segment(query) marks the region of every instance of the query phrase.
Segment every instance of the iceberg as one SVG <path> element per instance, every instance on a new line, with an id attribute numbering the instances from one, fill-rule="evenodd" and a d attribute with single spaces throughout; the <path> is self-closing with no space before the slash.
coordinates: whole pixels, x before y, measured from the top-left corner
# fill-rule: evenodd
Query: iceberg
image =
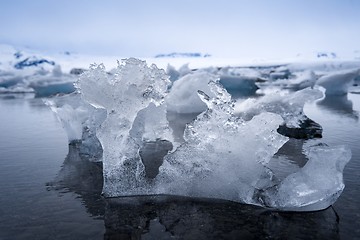
<path id="1" fill-rule="evenodd" d="M 244 68 L 239 69 L 227 67 L 219 69 L 212 67 L 200 69 L 191 72 L 187 65 L 183 65 L 177 72 L 173 67 L 168 66 L 167 73 L 170 74 L 170 79 L 174 81 L 170 92 L 166 101 L 167 102 L 169 111 L 180 113 L 199 113 L 206 110 L 206 104 L 201 101 L 197 93 L 198 89 L 210 96 L 214 96 L 208 86 L 209 81 L 214 81 L 218 78 L 223 87 L 233 96 L 240 97 L 254 95 L 259 87 L 255 83 L 260 77 L 260 73 L 256 70 Z"/>
<path id="2" fill-rule="evenodd" d="M 317 75 L 312 71 L 310 70 L 306 70 L 296 73 L 294 73 L 295 77 L 296 78 L 292 78 L 284 80 L 279 80 L 275 83 L 278 85 L 282 85 L 284 89 L 289 89 L 297 91 L 303 89 L 310 87 L 313 88 L 317 79 Z"/>
<path id="3" fill-rule="evenodd" d="M 360 75 L 360 70 L 359 68 L 357 69 L 340 71 L 328 74 L 319 78 L 316 82 L 316 84 L 325 88 L 326 90 L 325 94 L 328 95 L 344 95 L 348 93 L 348 89 L 354 79 Z"/>
<path id="4" fill-rule="evenodd" d="M 256 84 L 256 81 L 261 78 L 260 72 L 256 70 L 248 68 L 236 68 L 226 67 L 218 71 L 219 76 L 220 78 L 220 82 L 225 88 L 232 96 L 240 97 L 254 95 L 259 88 Z"/>
<path id="5" fill-rule="evenodd" d="M 324 209 L 333 204 L 341 194 L 345 186 L 343 182 L 343 171 L 345 166 L 351 158 L 351 152 L 346 146 L 330 147 L 320 143 L 315 144 L 311 141 L 304 145 L 303 151 L 309 160 L 300 170 L 288 176 L 279 184 L 265 191 L 266 196 L 263 200 L 266 206 L 287 211 L 314 211 Z"/>
<path id="6" fill-rule="evenodd" d="M 197 91 L 200 90 L 209 95 L 214 96 L 210 90 L 208 85 L 209 81 L 215 81 L 219 77 L 204 71 L 197 71 L 193 73 L 185 75 L 173 83 L 171 90 L 167 96 L 166 101 L 169 111 L 180 113 L 199 113 L 206 110 L 206 105 L 199 97 Z"/>
<path id="7" fill-rule="evenodd" d="M 75 79 L 74 77 L 68 74 L 63 74 L 60 65 L 55 65 L 51 72 L 47 72 L 43 74 L 34 75 L 27 77 L 25 81 L 26 85 L 35 90 L 35 97 L 48 97 L 60 93 L 65 93 L 63 94 L 71 93 L 75 91 L 74 83 Z"/>
<path id="8" fill-rule="evenodd" d="M 191 73 L 192 70 L 189 68 L 189 64 L 186 64 L 182 65 L 177 71 L 172 65 L 168 64 L 167 67 L 166 72 L 168 76 L 169 74 L 170 81 L 175 81 L 179 79 L 179 78 L 184 76 L 190 73 Z"/>
<path id="9" fill-rule="evenodd" d="M 207 197 L 218 198 L 286 211 L 311 211 L 324 209 L 333 204 L 340 195 L 344 187 L 342 176 L 343 169 L 352 156 L 350 150 L 343 146 L 331 147 L 309 141 L 303 146 L 303 152 L 307 159 L 305 165 L 287 176 L 278 177 L 269 166 L 269 162 L 289 138 L 279 133 L 278 128 L 283 124 L 292 127 L 299 127 L 304 119 L 303 108 L 305 101 L 313 101 L 323 96 L 321 91 L 309 88 L 293 93 L 265 96 L 257 100 L 252 100 L 239 109 L 232 97 L 220 83 L 219 75 L 201 71 L 189 74 L 176 81 L 169 92 L 171 82 L 165 72 L 154 65 L 149 66 L 143 61 L 131 58 L 125 60 L 111 73 L 106 72 L 104 65 L 92 65 L 89 71 L 83 73 L 76 84 L 81 98 L 95 109 L 101 109 L 105 112 L 103 121 L 96 120 L 94 133 L 99 140 L 103 151 L 103 194 L 107 197 L 162 194 L 179 195 L 193 197 Z M 203 109 L 204 104 L 206 109 L 185 126 L 181 145 L 175 142 L 167 115 L 168 111 L 186 112 L 186 107 L 190 106 L 191 112 Z M 74 116 L 81 120 L 74 126 L 77 130 L 76 135 L 79 139 L 84 120 L 80 110 L 75 109 Z M 202 103 L 201 108 L 190 101 L 182 105 L 181 99 L 185 101 L 190 98 L 199 99 Z M 176 96 L 176 88 L 184 88 L 180 92 L 187 92 L 187 95 Z M 90 118 L 97 111 L 88 111 L 86 115 Z M 64 104 L 57 109 L 63 109 Z"/>

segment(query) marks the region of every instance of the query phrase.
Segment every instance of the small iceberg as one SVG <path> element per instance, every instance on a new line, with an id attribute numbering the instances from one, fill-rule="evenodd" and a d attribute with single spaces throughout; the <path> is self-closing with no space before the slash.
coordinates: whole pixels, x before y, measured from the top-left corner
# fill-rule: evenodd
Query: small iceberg
<path id="1" fill-rule="evenodd" d="M 195 72 L 182 77 L 172 85 L 165 71 L 138 59 L 131 58 L 124 60 L 110 75 L 106 71 L 104 65 L 92 65 L 90 69 L 81 75 L 76 85 L 79 94 L 49 103 L 58 115 L 68 133 L 69 141 L 76 139 L 86 143 L 88 136 L 94 136 L 101 142 L 104 181 L 103 194 L 107 197 L 164 194 L 198 197 L 218 198 L 285 211 L 312 211 L 325 209 L 335 202 L 344 189 L 343 176 L 343 169 L 351 157 L 351 151 L 345 146 L 331 147 L 314 140 L 307 141 L 302 150 L 307 159 L 305 165 L 287 176 L 279 177 L 269 167 L 270 160 L 290 138 L 278 132 L 279 126 L 301 127 L 301 123 L 307 119 L 302 110 L 305 102 L 317 100 L 323 96 L 321 91 L 308 88 L 285 95 L 271 95 L 238 104 L 221 84 L 219 75 L 204 71 Z M 198 111 L 202 112 L 185 126 L 182 142 L 175 141 L 171 121 L 176 120 L 168 118 L 168 112 L 192 113 Z M 83 134 L 87 128 L 91 135 Z"/>

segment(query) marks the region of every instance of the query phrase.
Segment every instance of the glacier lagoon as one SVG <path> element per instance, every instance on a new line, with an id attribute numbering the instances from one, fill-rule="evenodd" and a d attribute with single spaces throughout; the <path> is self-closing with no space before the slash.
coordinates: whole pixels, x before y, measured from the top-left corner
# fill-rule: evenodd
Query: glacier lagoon
<path id="1" fill-rule="evenodd" d="M 1 102 L 2 112 L 7 114 L 2 115 L 3 128 L 2 147 L 6 164 L 1 175 L 4 191 L 12 193 L 3 198 L 4 216 L 2 222 L 4 236 L 8 238 L 12 234 L 20 239 L 35 233 L 42 238 L 58 234 L 73 238 L 80 236 L 84 238 L 115 237 L 119 234 L 126 236 L 141 236 L 149 238 L 162 235 L 165 239 L 173 235 L 182 238 L 196 235 L 201 238 L 243 236 L 285 238 L 295 236 L 306 238 L 309 234 L 331 238 L 358 236 L 357 230 L 347 231 L 354 228 L 354 214 L 358 214 L 356 170 L 359 166 L 358 134 L 354 134 L 359 129 L 358 114 L 360 101 L 356 89 L 345 96 L 330 95 L 318 100 L 313 99 L 305 105 L 304 111 L 307 116 L 322 126 L 323 132 L 321 141 L 330 146 L 348 145 L 353 153 L 352 160 L 345 166 L 344 175 L 346 188 L 334 207 L 319 212 L 305 213 L 294 213 L 282 212 L 215 199 L 220 198 L 239 201 L 228 194 L 229 190 L 220 192 L 218 188 L 200 193 L 205 183 L 213 186 L 221 179 L 219 173 L 207 178 L 208 171 L 203 175 L 193 177 L 194 181 L 205 180 L 198 186 L 192 186 L 188 191 L 189 178 L 181 179 L 183 189 L 179 193 L 179 185 L 162 192 L 149 193 L 169 193 L 199 197 L 191 198 L 164 195 L 143 197 L 138 196 L 104 199 L 100 194 L 103 190 L 101 165 L 83 144 L 73 142 L 62 166 L 60 167 L 67 151 L 65 134 L 48 109 L 39 99 L 26 98 L 30 95 L 25 93 L 25 99 L 16 95 L 4 94 Z M 272 132 L 281 144 L 273 153 L 266 151 L 270 156 L 266 164 L 277 176 L 278 181 L 284 180 L 289 175 L 300 171 L 308 161 L 307 148 L 310 144 L 317 147 L 318 143 L 292 138 L 285 143 L 282 137 Z M 237 112 L 244 108 L 251 109 L 251 104 L 232 105 L 223 91 L 213 84 L 216 91 L 224 96 L 223 100 L 214 97 L 204 91 L 201 95 L 209 106 L 215 102 L 220 102 L 220 109 L 227 114 L 231 111 Z M 205 152 L 211 155 L 211 149 L 200 150 L 189 145 L 184 150 L 175 143 L 173 147 L 177 148 L 166 161 L 174 161 L 173 156 L 190 155 L 194 154 L 200 156 Z M 182 113 L 181 110 L 171 116 L 178 121 L 169 121 L 170 126 L 178 125 L 178 133 L 185 128 L 184 123 L 189 122 L 197 114 Z M 229 120 L 229 116 L 215 110 L 205 115 L 190 127 L 200 128 L 206 126 L 202 124 L 203 118 L 217 122 Z M 144 159 L 151 157 L 151 150 L 147 152 L 147 147 L 152 145 L 168 151 L 155 153 L 163 156 L 171 149 L 166 143 L 150 141 L 142 149 L 143 166 L 147 166 Z M 201 132 L 195 136 L 190 132 L 188 136 L 174 135 L 174 142 L 189 141 L 198 142 L 208 137 Z M 143 132 L 130 132 L 135 136 L 146 136 L 147 139 L 155 140 L 159 137 L 151 134 L 153 124 L 149 126 L 141 121 L 137 123 L 144 128 Z M 160 129 L 164 130 L 163 136 L 171 137 L 162 121 L 154 119 L 152 123 L 160 123 Z M 265 116 L 265 120 L 274 117 L 275 125 L 282 123 L 273 113 Z M 24 121 L 23 129 L 19 128 L 21 121 L 26 119 L 35 120 L 29 127 Z M 230 163 L 224 170 L 233 181 L 230 171 L 235 166 Z M 293 124 L 294 116 L 283 115 L 289 124 Z M 104 190 L 113 195 L 119 195 L 115 184 L 115 189 Z M 220 144 L 224 141 L 222 132 L 211 141 L 219 139 Z M 216 156 L 231 156 L 223 150 L 217 146 L 221 154 Z M 282 99 L 291 99 L 292 94 L 282 93 Z M 92 139 L 91 125 L 87 132 L 86 139 Z M 240 201 L 258 205 L 260 203 L 245 199 Z M 230 124 L 247 125 L 233 119 Z M 73 131 L 73 139 L 84 133 Z M 81 113 L 88 111 L 83 108 L 75 118 L 81 119 Z M 11 172 L 19 179 L 8 180 Z M 258 114 L 251 110 L 244 118 Z M 210 130 L 220 131 L 216 124 L 211 126 Z M 89 232 L 80 230 L 94 225 Z M 14 234 L 19 229 L 24 229 L 21 235 Z M 17 154 L 16 146 L 25 152 Z M 68 221 L 79 226 L 75 230 Z M 265 196 L 258 193 L 244 196 Z M 182 171 L 192 174 L 185 166 Z M 144 169 L 145 177 L 152 174 Z M 54 208 L 53 217 L 47 212 Z M 142 192 L 135 192 L 124 195 L 136 195 Z M 300 232 L 302 228 L 308 229 L 307 233 Z M 229 148 L 234 141 L 230 141 L 226 143 Z M 207 170 L 212 168 L 210 159 Z M 266 207 L 273 207 L 268 200 Z M 162 118 L 161 111 L 155 117 Z M 209 182 L 215 176 L 217 181 Z M 24 147 L 32 145 L 31 150 Z M 39 138 L 40 143 L 32 140 Z M 56 163 L 48 159 L 57 159 Z M 164 173 L 160 166 L 160 175 Z M 288 210 L 285 204 L 282 210 Z M 318 226 L 312 226 L 315 220 Z M 263 176 L 262 172 L 255 177 Z M 304 118 L 296 114 L 296 118 Z M 26 199 L 26 204 L 20 199 Z M 244 217 L 249 221 L 244 223 Z M 100 120 L 103 113 L 99 113 Z M 155 131 L 158 135 L 162 131 Z M 29 134 L 25 138 L 22 134 Z M 219 214 L 225 216 L 220 219 Z M 261 190 L 268 189 L 257 187 Z"/>

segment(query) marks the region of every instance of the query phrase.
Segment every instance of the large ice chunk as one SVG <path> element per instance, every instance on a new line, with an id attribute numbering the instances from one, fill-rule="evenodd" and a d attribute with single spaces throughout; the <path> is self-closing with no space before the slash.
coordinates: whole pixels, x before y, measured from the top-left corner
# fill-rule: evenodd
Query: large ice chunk
<path id="1" fill-rule="evenodd" d="M 172 135 L 166 132 L 170 130 L 166 119 L 158 119 L 166 117 L 165 108 L 155 109 L 153 108 L 162 104 L 170 83 L 167 76 L 164 71 L 159 69 L 154 65 L 148 67 L 145 61 L 131 58 L 126 60 L 121 64 L 110 74 L 106 73 L 104 65 L 93 65 L 90 70 L 82 74 L 77 84 L 84 99 L 93 105 L 102 107 L 107 110 L 107 117 L 98 130 L 97 135 L 103 147 L 103 157 L 104 187 L 103 191 L 106 196 L 110 196 L 136 194 L 144 194 L 146 187 L 138 188 L 140 183 L 145 184 L 145 171 L 144 166 L 139 156 L 139 150 L 143 141 L 156 138 L 165 138 Z M 147 112 L 143 113 L 149 118 L 151 123 L 159 123 L 161 127 L 145 126 L 141 119 L 135 122 L 138 115 L 143 110 Z M 158 129 L 162 129 L 164 136 L 158 135 Z M 150 117 L 146 115 L 152 114 L 153 112 L 154 116 Z M 133 124 L 137 129 L 132 130 Z M 148 106 L 153 102 L 155 106 Z M 152 109 L 144 110 L 151 107 Z"/>
<path id="2" fill-rule="evenodd" d="M 48 97 L 54 95 L 58 93 L 71 93 L 75 91 L 74 83 L 75 79 L 73 75 L 63 73 L 59 65 L 55 65 L 51 72 L 45 72 L 42 74 L 37 74 L 27 77 L 25 81 L 26 85 L 33 89 L 36 93 L 35 97 Z"/>
<path id="3" fill-rule="evenodd" d="M 352 81 L 358 76 L 360 75 L 360 69 L 355 69 L 351 70 L 345 70 L 327 74 L 327 75 L 323 76 L 317 80 L 316 84 L 321 86 L 325 88 L 326 90 L 325 94 L 328 95 L 343 95 L 347 94 L 349 86 L 350 86 Z"/>
<path id="4" fill-rule="evenodd" d="M 175 67 L 169 64 L 167 66 L 166 72 L 169 76 L 169 78 L 171 81 L 175 81 L 179 79 L 179 78 L 184 76 L 190 73 L 191 73 L 192 70 L 189 68 L 189 64 L 185 64 L 181 66 L 177 71 L 175 68 Z"/>
<path id="5" fill-rule="evenodd" d="M 198 76 L 202 83 L 207 80 L 208 93 L 201 90 L 197 91 L 198 98 L 205 104 L 207 110 L 203 112 L 192 122 L 185 127 L 183 144 L 174 151 L 169 153 L 172 148 L 172 135 L 166 115 L 167 107 L 164 102 L 170 82 L 165 73 L 154 66 L 148 67 L 145 62 L 135 59 L 128 59 L 114 71 L 107 73 L 103 65 L 94 65 L 90 71 L 84 73 L 77 84 L 83 98 L 94 106 L 106 108 L 106 118 L 96 133 L 102 145 L 104 153 L 103 162 L 104 187 L 103 192 L 107 197 L 118 196 L 160 194 L 171 194 L 200 197 L 213 197 L 264 206 L 281 210 L 302 211 L 312 211 L 326 208 L 336 200 L 343 189 L 342 172 L 351 155 L 350 151 L 342 147 L 332 148 L 321 145 L 307 144 L 303 151 L 309 160 L 304 167 L 289 175 L 278 178 L 268 167 L 269 161 L 288 139 L 276 131 L 284 121 L 290 126 L 297 126 L 302 119 L 302 110 L 305 100 L 321 98 L 322 94 L 319 90 L 305 89 L 293 94 L 265 97 L 250 103 L 249 107 L 238 116 L 235 115 L 234 104 L 230 94 L 220 85 L 217 75 L 201 72 L 188 75 Z"/>
<path id="6" fill-rule="evenodd" d="M 275 193 L 271 193 L 272 189 L 266 192 L 268 199 L 264 202 L 267 206 L 283 210 L 294 211 L 312 211 L 325 209 L 335 202 L 342 192 L 345 186 L 343 182 L 343 171 L 345 166 L 351 158 L 351 151 L 345 146 L 331 147 L 321 144 L 314 145 L 307 143 L 309 144 L 304 144 L 303 151 L 309 159 L 305 166 L 298 171 L 286 177 L 276 188 Z"/>
<path id="7" fill-rule="evenodd" d="M 208 84 L 211 81 L 215 81 L 218 77 L 214 75 L 204 71 L 197 71 L 193 73 L 185 75 L 178 80 L 174 82 L 170 92 L 167 97 L 166 101 L 168 106 L 168 111 L 173 111 L 179 113 L 198 113 L 202 112 L 206 110 L 206 103 L 202 102 L 197 93 L 198 89 L 204 92 L 209 96 L 214 97 L 214 94 L 210 90 Z"/>
<path id="8" fill-rule="evenodd" d="M 270 113 L 264 113 L 255 117 L 249 123 L 233 116 L 233 103 L 230 96 L 218 82 L 211 81 L 209 85 L 212 92 L 216 97 L 212 98 L 199 90 L 200 98 L 207 104 L 208 110 L 199 115 L 197 119 L 186 127 L 184 135 L 185 143 L 172 154 L 166 156 L 157 179 L 157 193 L 167 193 L 191 196 L 214 197 L 250 203 L 255 189 L 264 185 L 270 184 L 272 176 L 265 167 L 267 163 L 280 147 L 286 142 L 287 138 L 277 133 L 276 129 L 283 121 L 280 116 Z"/>

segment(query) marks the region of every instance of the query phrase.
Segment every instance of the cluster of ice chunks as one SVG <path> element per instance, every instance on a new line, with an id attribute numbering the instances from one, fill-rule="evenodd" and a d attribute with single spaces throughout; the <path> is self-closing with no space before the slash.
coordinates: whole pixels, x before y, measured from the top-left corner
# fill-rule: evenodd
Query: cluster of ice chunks
<path id="1" fill-rule="evenodd" d="M 344 147 L 333 148 L 321 145 L 305 146 L 303 150 L 309 160 L 304 167 L 282 180 L 278 179 L 268 167 L 269 161 L 288 139 L 277 132 L 277 128 L 284 122 L 290 125 L 296 125 L 302 118 L 302 109 L 305 99 L 316 99 L 321 96 L 318 90 L 306 89 L 293 95 L 286 96 L 284 101 L 273 96 L 268 101 L 282 105 L 277 109 L 271 109 L 260 101 L 239 115 L 234 113 L 234 103 L 230 95 L 219 83 L 218 76 L 206 73 L 208 84 L 207 89 L 200 89 L 197 93 L 202 102 L 207 106 L 207 110 L 202 113 L 192 122 L 187 125 L 184 132 L 184 143 L 165 156 L 157 174 L 151 177 L 147 176 L 144 160 L 141 155 L 142 150 L 149 146 L 160 146 L 159 141 L 164 141 L 175 144 L 166 114 L 169 109 L 166 103 L 170 82 L 165 72 L 153 65 L 149 68 L 145 62 L 135 59 L 128 59 L 109 75 L 103 65 L 93 65 L 90 70 L 81 75 L 77 85 L 81 98 L 98 110 L 87 113 L 89 117 L 97 111 L 106 111 L 105 121 L 96 120 L 96 135 L 101 143 L 103 150 L 104 195 L 108 197 L 134 195 L 163 194 L 173 194 L 198 197 L 214 197 L 263 206 L 283 210 L 298 211 L 308 211 L 324 209 L 334 203 L 344 188 L 342 173 L 344 167 L 351 157 L 350 150 Z M 258 112 L 254 106 L 262 106 Z M 74 118 L 82 119 L 82 116 Z"/>
<path id="2" fill-rule="evenodd" d="M 76 79 L 72 74 L 65 73 L 61 70 L 61 66 L 57 64 L 53 61 L 39 56 L 34 56 L 27 53 L 17 51 L 11 47 L 5 47 L 4 51 L 0 49 L 3 62 L 0 63 L 0 93 L 34 93 L 36 97 L 48 97 L 60 93 L 70 93 L 75 91 L 73 83 Z"/>
<path id="3" fill-rule="evenodd" d="M 360 75 L 359 63 L 355 62 L 334 62 L 332 63 L 321 62 L 317 63 L 297 63 L 279 66 L 267 67 L 259 69 L 260 77 L 256 84 L 261 88 L 266 87 L 282 87 L 280 88 L 296 91 L 310 87 L 319 86 L 324 87 L 326 96 L 346 95 L 350 86 L 352 85 Z"/>

